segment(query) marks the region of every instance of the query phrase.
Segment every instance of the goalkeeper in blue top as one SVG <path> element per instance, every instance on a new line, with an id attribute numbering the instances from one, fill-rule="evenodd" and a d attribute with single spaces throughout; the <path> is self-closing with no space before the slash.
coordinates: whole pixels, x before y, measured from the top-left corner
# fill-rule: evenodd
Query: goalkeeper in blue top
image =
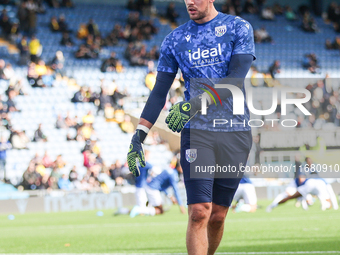
<path id="1" fill-rule="evenodd" d="M 187 197 L 189 219 L 186 242 L 188 254 L 214 254 L 219 245 L 223 234 L 225 218 L 242 175 L 240 166 L 245 166 L 252 143 L 251 129 L 247 124 L 249 120 L 249 111 L 244 99 L 245 95 L 243 81 L 255 57 L 253 30 L 250 24 L 241 18 L 220 13 L 214 8 L 214 0 L 184 0 L 191 20 L 171 32 L 164 40 L 162 44 L 155 87 L 151 93 L 142 114 L 135 134 L 132 139 L 127 157 L 130 171 L 135 175 L 139 175 L 137 160 L 144 167 L 144 157 L 142 144 L 149 130 L 157 119 L 166 99 L 167 94 L 180 67 L 185 81 L 185 101 L 175 104 L 171 109 L 166 121 L 169 128 L 175 132 L 181 132 L 181 164 L 183 171 Z M 226 174 L 204 174 L 205 169 L 218 169 L 218 167 L 228 170 Z M 232 109 L 235 102 L 242 102 L 238 109 Z M 233 114 L 235 110 L 242 109 L 244 114 Z M 220 84 L 228 84 L 229 89 L 221 88 Z M 229 120 L 221 122 L 216 123 L 216 119 Z M 235 91 L 241 92 L 234 98 Z M 201 170 L 202 175 L 194 171 Z"/>

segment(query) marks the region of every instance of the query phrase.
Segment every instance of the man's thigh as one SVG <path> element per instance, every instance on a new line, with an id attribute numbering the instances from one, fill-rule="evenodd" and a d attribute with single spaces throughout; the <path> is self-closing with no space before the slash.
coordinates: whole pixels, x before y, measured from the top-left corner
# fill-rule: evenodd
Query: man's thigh
<path id="1" fill-rule="evenodd" d="M 243 132 L 232 132 L 221 134 L 219 134 L 218 138 L 216 156 L 216 164 L 225 171 L 216 172 L 215 177 L 213 188 L 213 199 L 212 201 L 216 204 L 225 206 L 229 207 L 230 206 L 243 174 L 241 166 L 246 166 L 247 161 L 249 153 L 252 143 L 252 136 L 250 131 Z"/>
<path id="2" fill-rule="evenodd" d="M 209 141 L 209 137 L 202 137 L 204 131 L 184 129 L 181 135 L 181 157 L 180 161 L 183 171 L 188 205 L 191 204 L 212 202 L 212 192 L 214 179 L 213 178 L 214 175 L 204 172 L 207 166 L 211 166 L 216 164 L 213 144 Z M 200 172 L 194 172 L 196 168 Z"/>

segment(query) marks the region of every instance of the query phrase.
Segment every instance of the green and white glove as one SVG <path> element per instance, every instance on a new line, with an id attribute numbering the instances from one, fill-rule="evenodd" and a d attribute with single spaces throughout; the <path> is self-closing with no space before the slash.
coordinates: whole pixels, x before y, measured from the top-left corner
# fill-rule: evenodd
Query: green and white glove
<path id="1" fill-rule="evenodd" d="M 140 171 L 137 164 L 137 158 L 141 167 L 145 167 L 145 158 L 143 149 L 142 144 L 147 134 L 147 133 L 142 130 L 138 129 L 137 128 L 136 132 L 132 138 L 127 156 L 127 161 L 130 172 L 136 177 L 140 176 Z"/>
<path id="2" fill-rule="evenodd" d="M 181 131 L 189 120 L 196 115 L 196 114 L 200 109 L 201 105 L 201 101 L 200 96 L 199 96 L 187 101 L 183 101 L 178 103 L 174 105 L 170 108 L 169 113 L 165 121 L 169 128 L 170 129 L 175 132 L 181 132 Z"/>

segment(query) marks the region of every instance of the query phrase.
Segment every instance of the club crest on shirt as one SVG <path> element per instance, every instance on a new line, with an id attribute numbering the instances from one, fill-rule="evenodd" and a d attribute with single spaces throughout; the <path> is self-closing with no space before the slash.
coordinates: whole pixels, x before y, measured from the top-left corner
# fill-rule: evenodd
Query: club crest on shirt
<path id="1" fill-rule="evenodd" d="M 219 37 L 223 36 L 226 32 L 227 30 L 226 25 L 222 25 L 222 26 L 215 27 L 215 34 L 218 38 Z"/>
<path id="2" fill-rule="evenodd" d="M 186 159 L 189 163 L 193 163 L 196 160 L 197 156 L 197 149 L 187 149 L 186 152 Z"/>

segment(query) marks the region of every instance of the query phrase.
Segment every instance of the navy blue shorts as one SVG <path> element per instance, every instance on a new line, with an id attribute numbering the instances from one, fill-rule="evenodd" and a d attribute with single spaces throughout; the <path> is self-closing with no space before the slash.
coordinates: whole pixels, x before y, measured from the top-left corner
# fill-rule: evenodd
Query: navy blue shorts
<path id="1" fill-rule="evenodd" d="M 229 207 L 231 205 L 235 192 L 244 173 L 240 170 L 240 165 L 246 166 L 248 155 L 252 145 L 252 136 L 251 131 L 225 132 L 216 132 L 193 129 L 183 129 L 181 136 L 181 158 L 180 162 L 183 170 L 185 184 L 188 204 L 212 202 L 218 205 Z M 215 171 L 205 171 L 214 166 Z M 216 172 L 219 168 L 220 172 Z"/>

